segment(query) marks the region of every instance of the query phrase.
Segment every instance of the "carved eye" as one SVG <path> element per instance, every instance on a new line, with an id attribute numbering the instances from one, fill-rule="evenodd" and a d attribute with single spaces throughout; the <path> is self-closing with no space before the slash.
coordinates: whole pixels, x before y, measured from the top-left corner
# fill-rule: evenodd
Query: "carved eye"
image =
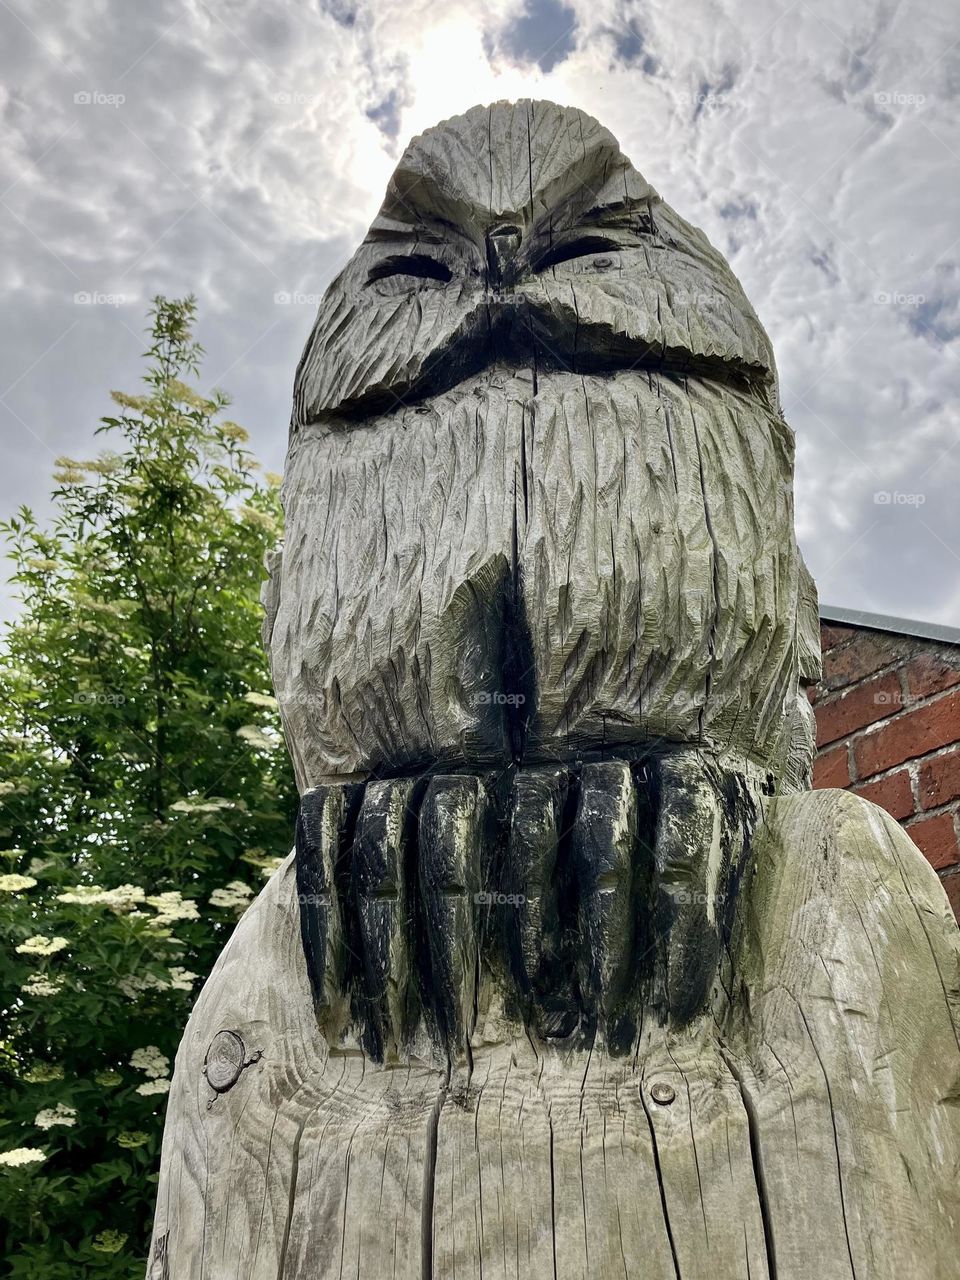
<path id="1" fill-rule="evenodd" d="M 449 268 L 441 261 L 428 255 L 415 254 L 411 255 L 396 255 L 385 258 L 370 270 L 367 280 L 368 284 L 396 277 L 435 281 L 447 284 L 452 278 L 452 274 Z"/>
<path id="2" fill-rule="evenodd" d="M 607 237 L 597 234 L 581 236 L 570 241 L 555 245 L 546 251 L 537 261 L 534 268 L 538 273 L 560 263 L 574 259 L 602 253 L 616 252 L 621 249 L 621 245 Z"/>

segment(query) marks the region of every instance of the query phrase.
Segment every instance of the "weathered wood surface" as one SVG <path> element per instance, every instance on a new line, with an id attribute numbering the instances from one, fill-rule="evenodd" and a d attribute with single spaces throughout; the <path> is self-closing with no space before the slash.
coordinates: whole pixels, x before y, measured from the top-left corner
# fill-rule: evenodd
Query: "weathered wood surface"
<path id="1" fill-rule="evenodd" d="M 565 758 L 601 743 L 694 742 L 753 761 L 788 786 L 803 781 L 811 759 L 810 708 L 795 690 L 818 673 L 816 601 L 793 532 L 793 434 L 782 418 L 770 343 L 725 259 L 658 196 L 596 120 L 546 102 L 476 108 L 426 133 L 407 148 L 370 232 L 325 296 L 299 369 L 284 492 L 286 544 L 270 595 L 269 645 L 276 691 L 302 789 L 353 774 Z"/>
<path id="2" fill-rule="evenodd" d="M 325 785 L 304 793 L 297 829 L 297 874 L 303 948 L 320 1025 L 332 1044 L 353 1037 L 377 1062 L 436 1046 L 449 1056 L 465 1053 L 480 1010 L 477 991 L 482 983 L 499 989 L 507 1022 L 536 1025 L 547 1038 L 594 1044 L 598 1035 L 613 1052 L 626 1053 L 645 1015 L 688 1018 L 701 1009 L 709 992 L 731 921 L 766 783 L 722 767 L 717 759 L 697 747 L 664 749 L 662 745 L 633 760 L 612 758 L 547 767 Z"/>
<path id="3" fill-rule="evenodd" d="M 753 868 L 740 900 L 729 969 L 737 975 L 729 996 L 719 984 L 709 1011 L 682 1030 L 646 1024 L 625 1058 L 601 1049 L 567 1053 L 521 1031 L 506 1040 L 495 997 L 472 1035 L 472 1067 L 462 1056 L 450 1068 L 422 1058 L 380 1067 L 358 1049 L 331 1050 L 318 1029 L 303 955 L 293 862 L 289 859 L 244 918 L 199 999 L 179 1054 L 169 1108 L 157 1218 L 171 1277 L 450 1277 L 608 1277 L 719 1278 L 949 1280 L 959 1274 L 957 1242 L 960 1219 L 960 942 L 940 884 L 917 850 L 889 816 L 846 792 L 818 792 L 773 800 L 756 838 Z M 212 1039 L 226 1027 L 264 1055 L 209 1107 L 202 1063 Z M 671 1085 L 675 1101 L 656 1103 L 653 1085 Z"/>
<path id="4" fill-rule="evenodd" d="M 265 638 L 302 800 L 295 852 L 241 922 L 199 998 L 178 1056 L 165 1136 L 150 1280 L 297 1280 L 368 1275 L 406 1280 L 613 1280 L 956 1280 L 960 1275 L 960 938 L 936 876 L 890 818 L 846 792 L 807 793 L 813 716 L 803 687 L 819 674 L 816 592 L 795 545 L 792 500 L 793 436 L 782 418 L 771 346 L 727 263 L 649 187 L 595 120 L 545 102 L 477 108 L 413 140 L 368 236 L 326 295 L 298 371 L 284 496 L 287 538 L 265 591 Z"/>

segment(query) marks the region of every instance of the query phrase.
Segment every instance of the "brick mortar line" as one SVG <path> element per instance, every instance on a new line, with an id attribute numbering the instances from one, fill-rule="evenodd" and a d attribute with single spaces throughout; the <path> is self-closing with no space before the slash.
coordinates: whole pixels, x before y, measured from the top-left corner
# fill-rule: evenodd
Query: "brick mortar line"
<path id="1" fill-rule="evenodd" d="M 821 681 L 816 683 L 814 687 L 824 689 L 824 701 L 829 702 L 834 701 L 841 697 L 848 691 L 853 691 L 872 680 L 896 671 L 903 672 L 908 666 L 919 658 L 926 656 L 940 659 L 946 667 L 950 668 L 951 664 L 942 658 L 941 648 L 947 649 L 956 647 L 943 643 L 932 651 L 924 645 L 919 645 L 907 653 L 898 655 L 874 670 L 834 689 L 828 689 Z M 844 650 L 855 647 L 851 644 L 843 646 Z M 831 653 L 838 650 L 832 649 L 826 652 Z"/>
<path id="2" fill-rule="evenodd" d="M 932 750 L 922 755 L 912 757 L 893 765 L 882 771 L 863 779 L 857 779 L 858 782 L 870 782 L 890 775 L 902 769 L 909 769 L 913 767 L 918 767 L 922 764 L 960 750 L 960 737 L 957 740 Z M 856 738 L 857 734 L 853 734 L 844 740 L 845 744 Z M 830 744 L 824 750 L 831 750 L 837 744 Z"/>
<path id="3" fill-rule="evenodd" d="M 919 822 L 946 814 L 956 817 L 958 813 L 958 805 L 960 805 L 960 799 L 956 798 L 932 809 L 919 811 L 899 820 L 906 828 Z"/>
<path id="4" fill-rule="evenodd" d="M 919 783 L 916 767 L 921 762 L 915 759 L 892 766 L 881 773 L 871 775 L 864 778 L 853 778 L 847 788 L 859 795 L 858 788 L 880 785 L 890 780 L 896 773 L 906 772 L 910 786 L 911 799 L 914 803 L 914 813 L 920 812 L 919 801 Z M 855 761 L 848 759 L 849 770 L 852 774 Z M 904 821 L 907 819 L 898 819 Z"/>
<path id="5" fill-rule="evenodd" d="M 822 706 L 828 707 L 842 701 L 871 682 L 878 681 L 884 677 L 895 674 L 900 677 L 901 693 L 905 699 L 909 699 L 911 707 L 934 700 L 960 687 L 960 681 L 928 694 L 915 696 L 910 693 L 907 677 L 907 668 L 917 655 L 913 655 L 907 658 L 899 657 L 894 661 L 854 681 L 834 689 L 824 689 L 824 695 L 811 704 L 815 709 Z M 812 687 L 819 689 L 824 687 L 819 683 Z"/>
<path id="6" fill-rule="evenodd" d="M 885 726 L 896 722 L 906 715 L 914 712 L 920 707 L 934 704 L 960 692 L 960 683 L 925 697 L 911 699 L 910 704 L 893 713 L 866 725 L 859 726 L 843 737 L 831 741 L 818 748 L 818 754 L 846 744 L 856 737 L 878 732 Z M 828 704 L 817 703 L 813 705 L 814 714 L 819 706 Z M 947 746 L 960 746 L 959 740 Z M 947 748 L 938 748 L 934 751 L 944 750 Z M 931 757 L 936 752 L 930 752 Z M 924 757 L 911 757 L 915 759 Z"/>
<path id="7" fill-rule="evenodd" d="M 845 636 L 832 645 L 828 646 L 826 652 L 832 652 L 836 650 L 842 650 L 851 646 L 863 633 L 859 628 L 850 628 L 850 634 Z M 844 624 L 833 624 L 827 623 L 826 626 L 836 626 L 846 629 Z M 821 620 L 821 632 L 824 624 Z"/>
<path id="8" fill-rule="evenodd" d="M 920 798 L 920 770 L 923 765 L 951 754 L 960 752 L 960 739 L 918 756 L 910 757 L 879 772 L 861 778 L 855 775 L 855 761 L 853 748 L 858 738 L 865 731 L 861 730 L 850 735 L 843 742 L 848 752 L 848 766 L 851 777 L 850 786 L 868 785 L 885 780 L 904 769 L 909 775 L 913 797 L 918 807 L 922 808 Z M 838 744 L 830 744 L 829 749 Z"/>
<path id="9" fill-rule="evenodd" d="M 835 689 L 826 689 L 824 697 L 812 705 L 816 706 L 827 705 L 842 699 L 847 693 L 852 692 L 873 680 L 896 671 L 902 671 L 905 664 L 913 659 L 899 657 L 892 662 L 852 682 L 842 685 Z M 822 687 L 819 682 L 814 687 L 818 689 Z"/>

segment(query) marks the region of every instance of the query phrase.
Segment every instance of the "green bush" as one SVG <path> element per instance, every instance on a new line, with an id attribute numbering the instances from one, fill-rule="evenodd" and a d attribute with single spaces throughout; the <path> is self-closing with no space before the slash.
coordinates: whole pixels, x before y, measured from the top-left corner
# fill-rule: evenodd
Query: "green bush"
<path id="1" fill-rule="evenodd" d="M 6 1274 L 34 1279 L 143 1276 L 149 1240 L 166 1092 L 176 1049 L 192 1000 L 241 913 L 290 844 L 296 799 L 259 637 L 262 559 L 280 535 L 277 477 L 259 478 L 242 429 L 225 418 L 226 397 L 194 390 L 202 351 L 192 338 L 195 303 L 155 300 L 143 395 L 112 394 L 118 410 L 100 427 L 115 450 L 93 461 L 57 460 L 54 520 L 43 529 L 27 508 L 3 524 L 22 607 L 0 653 L 0 950 L 2 993 L 0 1137 L 0 1214 Z"/>

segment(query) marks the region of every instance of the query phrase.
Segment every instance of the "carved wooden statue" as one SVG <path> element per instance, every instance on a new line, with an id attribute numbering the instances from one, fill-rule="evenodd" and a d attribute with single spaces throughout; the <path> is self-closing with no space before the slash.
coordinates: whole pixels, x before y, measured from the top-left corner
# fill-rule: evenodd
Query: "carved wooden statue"
<path id="1" fill-rule="evenodd" d="M 150 1276 L 292 1280 L 320 1277 L 863 1280 L 960 1277 L 960 939 L 935 874 L 888 815 L 848 792 L 808 791 L 813 721 L 804 689 L 819 673 L 817 598 L 794 541 L 792 495 L 793 435 L 781 416 L 771 344 L 725 260 L 653 191 L 594 119 L 547 102 L 475 108 L 414 140 L 400 162 L 371 231 L 326 295 L 298 371 L 285 488 L 286 540 L 265 593 L 267 648 L 303 799 L 294 852 L 241 922 L 199 998 L 179 1052 L 168 1114 Z"/>

